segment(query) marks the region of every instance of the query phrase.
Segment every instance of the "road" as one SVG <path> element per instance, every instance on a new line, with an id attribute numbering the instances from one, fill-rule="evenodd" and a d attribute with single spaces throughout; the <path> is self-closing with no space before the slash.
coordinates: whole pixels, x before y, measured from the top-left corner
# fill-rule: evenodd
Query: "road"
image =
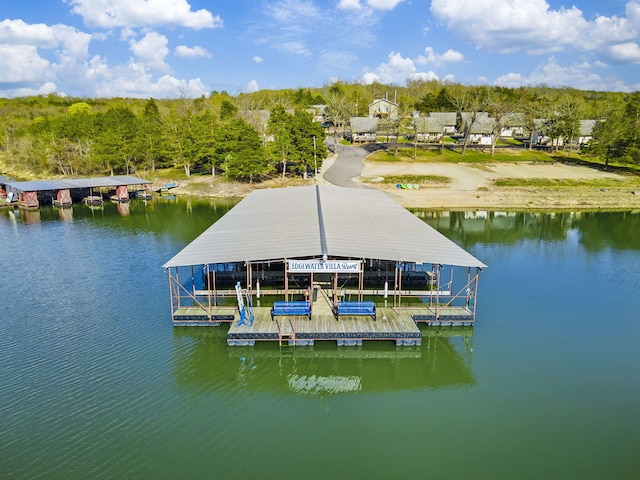
<path id="1" fill-rule="evenodd" d="M 384 148 L 380 145 L 367 145 L 363 147 L 357 146 L 346 146 L 337 144 L 336 149 L 337 155 L 332 159 L 331 164 L 323 174 L 323 178 L 325 181 L 338 186 L 353 188 L 370 188 L 360 183 L 352 181 L 352 179 L 360 176 L 364 166 L 363 158 L 373 151 Z"/>

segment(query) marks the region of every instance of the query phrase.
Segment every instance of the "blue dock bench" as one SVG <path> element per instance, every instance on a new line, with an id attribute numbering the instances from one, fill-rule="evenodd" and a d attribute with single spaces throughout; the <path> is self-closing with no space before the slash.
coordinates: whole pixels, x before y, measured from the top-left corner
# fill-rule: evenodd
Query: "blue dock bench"
<path id="1" fill-rule="evenodd" d="M 272 322 L 275 316 L 284 315 L 303 315 L 308 316 L 311 321 L 311 306 L 310 302 L 306 301 L 275 301 L 271 311 Z"/>
<path id="2" fill-rule="evenodd" d="M 373 301 L 339 301 L 335 311 L 337 320 L 340 315 L 354 315 L 371 316 L 376 321 L 376 309 Z"/>

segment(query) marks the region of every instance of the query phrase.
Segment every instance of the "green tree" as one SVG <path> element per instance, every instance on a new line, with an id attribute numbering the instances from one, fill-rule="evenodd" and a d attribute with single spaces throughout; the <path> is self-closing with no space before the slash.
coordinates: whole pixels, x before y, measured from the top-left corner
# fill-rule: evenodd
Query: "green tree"
<path id="1" fill-rule="evenodd" d="M 269 173 L 271 169 L 266 150 L 262 144 L 262 140 L 259 133 L 245 121 L 238 117 L 220 126 L 217 132 L 214 153 L 215 163 L 223 169 L 228 180 L 235 180 L 252 182 L 256 179 Z"/>
<path id="2" fill-rule="evenodd" d="M 144 167 L 148 167 L 152 173 L 155 170 L 162 156 L 164 137 L 164 124 L 157 103 L 154 99 L 150 99 L 145 103 L 144 108 L 139 120 L 139 130 L 137 138 L 138 143 L 137 148 L 141 159 L 144 159 Z"/>
<path id="3" fill-rule="evenodd" d="M 136 149 L 138 128 L 139 124 L 137 118 L 129 107 L 124 106 L 110 107 L 105 113 L 97 115 L 97 133 L 94 144 L 96 158 L 100 161 L 104 168 L 110 170 L 112 174 L 116 171 L 128 174 L 136 168 Z"/>
<path id="4" fill-rule="evenodd" d="M 293 137 L 291 133 L 291 115 L 287 114 L 283 106 L 280 105 L 273 108 L 267 124 L 267 132 L 273 136 L 274 140 L 269 146 L 270 157 L 273 161 L 281 163 L 282 169 L 282 179 L 286 178 L 287 165 L 291 158 L 293 150 Z"/>

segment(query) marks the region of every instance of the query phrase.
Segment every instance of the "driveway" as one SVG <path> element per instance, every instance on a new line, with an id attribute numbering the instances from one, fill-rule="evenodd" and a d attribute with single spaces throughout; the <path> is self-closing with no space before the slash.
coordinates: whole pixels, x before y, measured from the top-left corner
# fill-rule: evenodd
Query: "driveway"
<path id="1" fill-rule="evenodd" d="M 346 146 L 337 144 L 336 149 L 337 155 L 333 157 L 330 161 L 324 161 L 327 168 L 322 175 L 325 181 L 338 186 L 353 188 L 370 188 L 360 183 L 352 180 L 352 179 L 360 176 L 364 167 L 363 158 L 371 152 L 384 148 L 380 145 L 367 145 L 363 147 L 357 146 Z"/>

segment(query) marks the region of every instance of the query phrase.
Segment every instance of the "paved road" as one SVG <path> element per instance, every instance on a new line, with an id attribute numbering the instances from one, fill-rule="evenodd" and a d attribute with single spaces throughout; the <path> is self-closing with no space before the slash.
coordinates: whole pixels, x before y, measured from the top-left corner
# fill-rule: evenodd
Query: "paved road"
<path id="1" fill-rule="evenodd" d="M 351 146 L 337 145 L 337 151 L 338 155 L 332 165 L 323 175 L 324 180 L 337 186 L 353 188 L 370 188 L 360 183 L 352 181 L 352 178 L 360 176 L 364 166 L 363 159 L 366 155 L 376 150 L 383 148 L 382 145 L 367 145 L 363 147 L 355 146 Z"/>

